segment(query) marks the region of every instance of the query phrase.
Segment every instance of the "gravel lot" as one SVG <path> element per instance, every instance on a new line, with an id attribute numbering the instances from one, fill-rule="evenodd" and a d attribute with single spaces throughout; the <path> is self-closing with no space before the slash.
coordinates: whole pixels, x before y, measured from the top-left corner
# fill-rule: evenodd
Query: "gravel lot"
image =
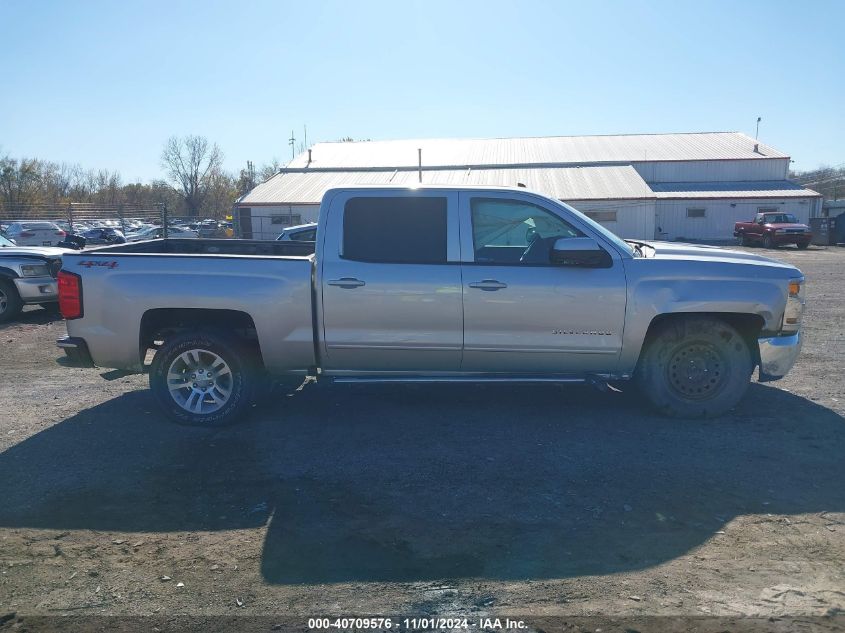
<path id="1" fill-rule="evenodd" d="M 239 427 L 213 431 L 174 426 L 159 417 L 142 376 L 103 381 L 100 370 L 64 367 L 53 341 L 65 332 L 63 323 L 40 309 L 27 310 L 20 322 L 0 327 L 0 614 L 16 612 L 0 626 L 19 626 L 34 615 L 282 615 L 298 619 L 327 614 L 450 614 L 514 616 L 835 616 L 845 605 L 845 248 L 813 248 L 803 252 L 785 248 L 769 254 L 797 264 L 808 278 L 804 354 L 789 377 L 771 385 L 752 384 L 746 399 L 731 415 L 705 422 L 679 422 L 649 415 L 632 396 L 569 386 L 306 386 L 299 392 L 280 391 Z"/>

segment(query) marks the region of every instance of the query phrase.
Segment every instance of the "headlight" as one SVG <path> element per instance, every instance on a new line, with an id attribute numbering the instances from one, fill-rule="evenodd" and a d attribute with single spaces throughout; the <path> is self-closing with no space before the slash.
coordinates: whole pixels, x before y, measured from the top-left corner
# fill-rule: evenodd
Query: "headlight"
<path id="1" fill-rule="evenodd" d="M 797 332 L 800 327 L 805 304 L 804 293 L 804 279 L 791 279 L 788 285 L 788 297 L 783 319 L 782 331 L 790 333 Z"/>
<path id="2" fill-rule="evenodd" d="M 48 266 L 45 264 L 35 264 L 31 265 L 21 265 L 21 275 L 24 277 L 39 277 L 50 276 L 50 272 Z"/>

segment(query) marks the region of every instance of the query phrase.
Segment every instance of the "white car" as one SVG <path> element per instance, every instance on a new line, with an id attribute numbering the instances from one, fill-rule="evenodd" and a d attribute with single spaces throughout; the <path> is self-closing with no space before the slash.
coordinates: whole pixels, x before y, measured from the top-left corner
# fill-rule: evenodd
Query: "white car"
<path id="1" fill-rule="evenodd" d="M 66 233 L 58 226 L 54 222 L 38 221 L 18 221 L 9 225 L 5 232 L 5 236 L 13 241 L 20 246 L 54 246 L 65 239 Z"/>
<path id="2" fill-rule="evenodd" d="M 281 233 L 276 239 L 276 241 L 303 241 L 312 242 L 316 241 L 317 223 L 306 223 L 308 224 L 298 225 L 286 228 Z"/>

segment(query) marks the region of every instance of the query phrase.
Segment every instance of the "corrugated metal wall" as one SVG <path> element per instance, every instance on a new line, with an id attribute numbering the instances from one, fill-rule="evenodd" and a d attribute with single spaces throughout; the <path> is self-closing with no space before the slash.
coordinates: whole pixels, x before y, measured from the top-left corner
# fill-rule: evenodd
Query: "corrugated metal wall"
<path id="1" fill-rule="evenodd" d="M 319 204 L 315 205 L 295 205 L 261 206 L 238 205 L 238 215 L 243 209 L 250 208 L 252 228 L 252 239 L 267 240 L 275 240 L 284 228 L 291 225 L 290 220 L 295 224 L 302 224 L 317 221 L 319 213 Z"/>
<path id="2" fill-rule="evenodd" d="M 609 211 L 616 213 L 616 222 L 595 219 L 608 229 L 621 237 L 631 239 L 653 239 L 655 232 L 655 201 L 625 201 L 616 200 L 612 201 L 564 201 L 585 214 L 596 211 Z"/>
<path id="3" fill-rule="evenodd" d="M 734 224 L 738 221 L 751 220 L 759 208 L 773 208 L 794 214 L 802 222 L 807 222 L 816 203 L 815 198 L 786 198 L 782 199 L 721 199 L 699 200 L 660 200 L 656 202 L 656 229 L 654 238 L 664 240 L 681 240 L 685 239 L 706 240 L 732 240 Z M 688 209 L 704 209 L 704 217 L 688 217 Z"/>
<path id="4" fill-rule="evenodd" d="M 755 160 L 727 160 L 656 162 L 633 162 L 633 167 L 646 182 L 698 182 L 721 181 L 766 181 L 787 179 L 789 159 Z"/>

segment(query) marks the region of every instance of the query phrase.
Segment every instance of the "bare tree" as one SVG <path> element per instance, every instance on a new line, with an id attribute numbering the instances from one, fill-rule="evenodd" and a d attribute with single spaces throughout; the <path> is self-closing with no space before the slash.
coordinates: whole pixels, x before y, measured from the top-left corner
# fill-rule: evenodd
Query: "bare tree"
<path id="1" fill-rule="evenodd" d="M 190 215 L 195 216 L 199 214 L 213 178 L 221 172 L 223 154 L 216 144 L 210 145 L 205 137 L 189 135 L 182 138 L 174 137 L 169 138 L 162 153 L 161 163 L 171 181 L 184 199 L 186 208 Z"/>
<path id="2" fill-rule="evenodd" d="M 260 182 L 264 182 L 274 176 L 279 172 L 281 165 L 277 158 L 274 156 L 271 162 L 263 165 L 262 166 L 259 171 L 259 178 Z"/>

